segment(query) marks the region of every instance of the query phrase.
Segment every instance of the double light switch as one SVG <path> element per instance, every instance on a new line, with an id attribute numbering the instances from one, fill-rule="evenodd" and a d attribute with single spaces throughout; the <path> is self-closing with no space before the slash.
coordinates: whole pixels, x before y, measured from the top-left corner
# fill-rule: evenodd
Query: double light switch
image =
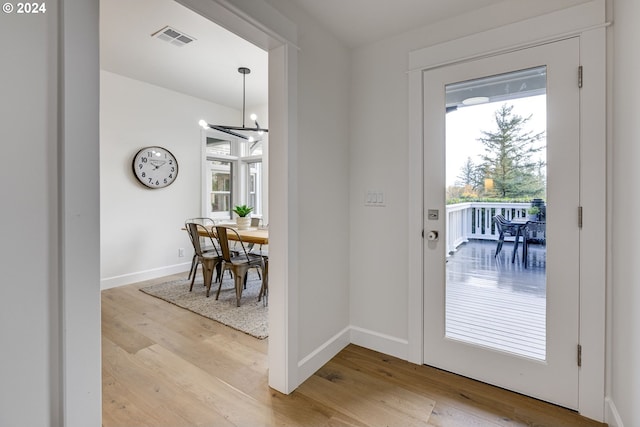
<path id="1" fill-rule="evenodd" d="M 385 202 L 384 194 L 382 191 L 374 190 L 367 190 L 365 193 L 365 206 L 380 207 L 385 207 Z"/>

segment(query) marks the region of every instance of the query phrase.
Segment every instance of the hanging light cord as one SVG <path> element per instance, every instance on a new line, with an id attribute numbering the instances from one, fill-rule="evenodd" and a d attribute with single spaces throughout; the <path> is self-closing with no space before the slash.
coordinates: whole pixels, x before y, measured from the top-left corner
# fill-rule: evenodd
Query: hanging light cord
<path id="1" fill-rule="evenodd" d="M 242 127 L 225 126 L 221 125 L 211 125 L 202 120 L 198 123 L 204 128 L 212 128 L 240 138 L 246 139 L 253 142 L 255 138 L 241 134 L 235 131 L 247 131 L 256 132 L 260 135 L 265 132 L 268 132 L 268 129 L 261 129 L 254 114 L 253 118 L 255 123 L 255 128 L 245 128 L 246 88 L 246 74 L 248 74 L 252 71 L 246 67 L 240 67 L 237 71 L 243 75 L 243 88 L 242 111 Z"/>

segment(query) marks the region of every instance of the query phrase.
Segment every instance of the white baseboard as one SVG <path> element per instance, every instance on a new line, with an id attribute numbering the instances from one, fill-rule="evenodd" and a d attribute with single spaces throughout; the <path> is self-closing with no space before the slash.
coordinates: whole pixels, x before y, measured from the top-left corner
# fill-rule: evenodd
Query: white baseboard
<path id="1" fill-rule="evenodd" d="M 192 263 L 188 262 L 186 263 L 178 264 L 144 271 L 131 273 L 128 274 L 101 279 L 101 290 L 109 289 L 143 281 L 179 273 L 188 272 L 188 271 Z"/>
<path id="2" fill-rule="evenodd" d="M 345 328 L 298 362 L 298 378 L 297 385 L 301 384 L 348 345 L 353 344 L 399 358 L 407 361 L 408 341 L 387 335 L 357 327 L 350 326 Z"/>
<path id="3" fill-rule="evenodd" d="M 408 341 L 391 336 L 353 326 L 351 328 L 351 343 L 358 345 L 362 347 L 399 358 L 403 360 L 408 360 Z"/>
<path id="4" fill-rule="evenodd" d="M 335 356 L 350 343 L 350 328 L 348 327 L 335 335 L 311 353 L 298 362 L 298 385 L 301 384 Z"/>
<path id="5" fill-rule="evenodd" d="M 610 397 L 605 397 L 605 421 L 609 427 L 624 427 L 622 420 L 613 401 Z"/>

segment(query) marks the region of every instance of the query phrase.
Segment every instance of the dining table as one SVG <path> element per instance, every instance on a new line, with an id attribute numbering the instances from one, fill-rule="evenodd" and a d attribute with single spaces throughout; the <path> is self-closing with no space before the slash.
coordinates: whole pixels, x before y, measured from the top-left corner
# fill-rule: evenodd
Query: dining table
<path id="1" fill-rule="evenodd" d="M 246 243 L 251 243 L 259 245 L 268 245 L 269 241 L 269 234 L 268 229 L 264 228 L 259 228 L 239 229 L 235 227 L 231 227 L 237 231 L 239 236 L 242 241 Z M 235 234 L 232 233 L 227 235 L 231 240 L 235 240 Z M 213 230 L 214 234 L 215 236 L 215 230 Z"/>
<path id="2" fill-rule="evenodd" d="M 245 243 L 251 243 L 259 245 L 268 245 L 269 239 L 269 233 L 267 228 L 251 227 L 247 229 L 238 229 L 234 223 L 224 224 L 226 223 L 216 224 L 219 226 L 225 226 L 233 228 L 237 231 L 241 241 Z M 215 237 L 215 226 L 210 226 L 208 225 L 204 227 Z M 229 233 L 227 237 L 231 240 L 238 240 L 235 233 Z M 200 230 L 199 234 L 204 237 L 208 237 L 204 230 Z M 187 229 L 183 227 L 183 231 Z"/>

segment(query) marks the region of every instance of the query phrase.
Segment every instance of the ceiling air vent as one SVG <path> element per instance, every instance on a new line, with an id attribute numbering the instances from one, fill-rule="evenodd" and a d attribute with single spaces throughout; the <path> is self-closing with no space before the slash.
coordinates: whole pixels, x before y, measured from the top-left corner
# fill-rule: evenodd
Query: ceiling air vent
<path id="1" fill-rule="evenodd" d="M 165 27 L 155 32 L 151 36 L 170 43 L 171 44 L 181 47 L 194 41 L 194 38 L 183 33 L 169 26 L 165 26 Z"/>

